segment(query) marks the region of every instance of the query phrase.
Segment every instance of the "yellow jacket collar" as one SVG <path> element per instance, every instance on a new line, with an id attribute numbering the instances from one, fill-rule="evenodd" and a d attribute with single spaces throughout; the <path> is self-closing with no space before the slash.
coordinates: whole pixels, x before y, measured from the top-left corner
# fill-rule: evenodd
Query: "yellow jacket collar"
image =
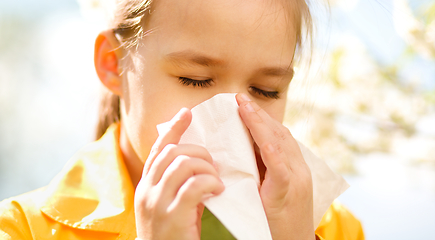
<path id="1" fill-rule="evenodd" d="M 119 124 L 112 124 L 108 129 L 102 138 L 81 150 L 69 161 L 65 167 L 52 181 L 48 186 L 46 190 L 47 199 L 41 210 L 44 214 L 56 221 L 74 228 L 87 229 L 91 230 L 118 233 L 125 231 L 127 226 L 129 232 L 135 232 L 134 219 L 134 210 L 133 206 L 134 198 L 134 189 L 127 170 L 124 164 L 119 146 Z"/>

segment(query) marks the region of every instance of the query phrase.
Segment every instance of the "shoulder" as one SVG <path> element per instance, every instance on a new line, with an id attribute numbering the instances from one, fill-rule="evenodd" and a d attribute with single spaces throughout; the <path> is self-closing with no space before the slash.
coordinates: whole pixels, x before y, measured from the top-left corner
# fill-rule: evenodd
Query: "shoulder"
<path id="1" fill-rule="evenodd" d="M 41 200 L 43 189 L 39 189 L 18 196 L 6 199 L 0 202 L 0 239 L 33 239 L 31 231 L 29 225 L 33 218 L 41 216 L 39 209 L 39 207 Z"/>
<path id="2" fill-rule="evenodd" d="M 315 232 L 326 240 L 330 239 L 334 239 L 341 240 L 339 239 L 359 240 L 364 240 L 364 235 L 361 223 L 347 208 L 337 201 L 334 201 L 328 209 L 324 215 L 319 226 Z"/>

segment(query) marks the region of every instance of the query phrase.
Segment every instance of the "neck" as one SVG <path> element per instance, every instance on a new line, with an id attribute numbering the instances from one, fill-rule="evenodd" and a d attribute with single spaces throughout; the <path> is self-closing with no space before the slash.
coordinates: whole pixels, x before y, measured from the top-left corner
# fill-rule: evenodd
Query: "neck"
<path id="1" fill-rule="evenodd" d="M 131 181 L 134 187 L 136 188 L 142 176 L 142 173 L 144 165 L 134 150 L 130 142 L 125 129 L 122 123 L 121 124 L 119 142 L 121 151 L 123 156 L 124 162 L 128 171 Z"/>

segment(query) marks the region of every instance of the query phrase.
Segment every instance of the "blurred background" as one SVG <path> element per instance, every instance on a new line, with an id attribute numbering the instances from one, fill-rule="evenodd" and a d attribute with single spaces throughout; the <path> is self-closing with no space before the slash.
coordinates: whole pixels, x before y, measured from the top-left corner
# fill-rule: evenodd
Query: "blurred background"
<path id="1" fill-rule="evenodd" d="M 427 239 L 434 235 L 435 217 L 435 0 L 335 0 L 330 2 L 329 10 L 320 4 L 312 6 L 317 26 L 311 66 L 307 73 L 305 65 L 297 65 L 295 78 L 290 87 L 286 122 L 293 134 L 327 162 L 334 170 L 342 174 L 352 186 L 339 198 L 362 222 L 367 239 Z M 96 20 L 102 15 L 99 0 L 56 0 L 0 0 L 0 200 L 47 185 L 76 151 L 93 140 L 100 84 L 93 69 L 93 45 L 96 35 L 102 24 Z"/>

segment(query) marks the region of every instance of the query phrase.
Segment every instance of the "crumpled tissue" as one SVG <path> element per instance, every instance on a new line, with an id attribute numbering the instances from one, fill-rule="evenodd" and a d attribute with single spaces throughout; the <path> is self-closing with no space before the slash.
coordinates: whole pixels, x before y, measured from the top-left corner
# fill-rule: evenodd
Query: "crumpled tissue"
<path id="1" fill-rule="evenodd" d="M 222 93 L 215 96 L 191 109 L 192 113 L 192 122 L 180 140 L 179 144 L 195 144 L 203 147 L 208 150 L 217 166 L 219 175 L 226 188 L 220 195 L 212 197 L 204 201 L 204 205 L 208 208 L 237 239 L 244 240 L 259 239 L 263 240 L 272 239 L 267 220 L 258 190 L 260 183 L 252 139 L 238 112 L 238 107 L 234 93 Z M 325 162 L 317 157 L 307 148 L 302 143 L 298 142 L 303 156 L 311 171 L 313 183 L 313 210 L 314 227 L 316 228 L 320 222 L 322 217 L 334 199 L 346 190 L 349 186 L 345 180 L 330 169 Z M 157 126 L 159 134 L 168 130 L 168 126 L 164 123 Z"/>

